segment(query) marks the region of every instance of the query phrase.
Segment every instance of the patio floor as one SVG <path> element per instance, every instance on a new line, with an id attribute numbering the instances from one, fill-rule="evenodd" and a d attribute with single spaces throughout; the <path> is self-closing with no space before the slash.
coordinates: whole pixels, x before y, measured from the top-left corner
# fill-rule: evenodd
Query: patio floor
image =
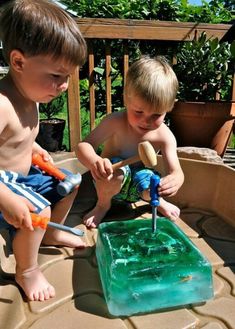
<path id="1" fill-rule="evenodd" d="M 215 329 L 235 329 L 235 228 L 231 226 L 213 212 L 187 207 L 181 209 L 181 217 L 177 220 L 177 224 L 185 232 L 211 263 L 213 267 L 214 298 L 201 305 L 195 305 L 185 308 L 172 309 L 164 312 L 156 312 L 149 314 L 132 316 L 125 318 L 116 318 L 111 316 L 107 309 L 102 290 L 95 254 L 95 245 L 97 234 L 97 229 L 87 230 L 82 223 L 82 216 L 95 203 L 95 195 L 89 174 L 84 174 L 77 198 L 71 211 L 66 224 L 73 226 L 77 225 L 85 231 L 85 239 L 87 246 L 84 250 L 74 250 L 70 248 L 40 247 L 39 262 L 42 269 L 49 282 L 53 284 L 56 289 L 56 297 L 46 302 L 28 302 L 14 282 L 14 258 L 9 250 L 7 241 L 8 237 L 3 231 L 0 237 L 0 256 L 1 262 L 0 285 L 0 328 L 9 329 L 23 328 L 44 329 L 54 328 L 59 329 L 73 329 L 77 328 L 86 329 L 181 329 L 192 328 Z M 148 203 L 141 202 L 132 205 L 120 204 L 113 205 L 105 220 L 117 220 L 139 218 L 151 218 L 151 209 Z"/>

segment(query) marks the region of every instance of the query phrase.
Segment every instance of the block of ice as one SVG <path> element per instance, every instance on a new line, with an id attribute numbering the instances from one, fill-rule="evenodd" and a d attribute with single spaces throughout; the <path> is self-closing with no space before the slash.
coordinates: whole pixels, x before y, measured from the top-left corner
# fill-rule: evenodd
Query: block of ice
<path id="1" fill-rule="evenodd" d="M 151 220 L 135 220 L 111 222 L 103 223 L 99 225 L 96 252 L 100 276 L 105 297 L 109 311 L 112 315 L 119 316 L 128 316 L 133 314 L 150 312 L 162 309 L 183 306 L 190 304 L 199 303 L 203 302 L 213 297 L 212 267 L 208 261 L 180 228 L 170 221 L 164 218 L 158 218 L 158 232 L 152 233 L 152 226 Z"/>

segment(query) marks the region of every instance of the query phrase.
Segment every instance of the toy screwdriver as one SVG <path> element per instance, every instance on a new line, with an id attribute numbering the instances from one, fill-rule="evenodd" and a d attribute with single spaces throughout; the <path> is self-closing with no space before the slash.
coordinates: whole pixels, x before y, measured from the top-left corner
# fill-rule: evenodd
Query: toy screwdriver
<path id="1" fill-rule="evenodd" d="M 158 186 L 160 182 L 160 178 L 159 175 L 155 174 L 151 176 L 150 181 L 150 195 L 151 199 L 150 204 L 152 207 L 152 232 L 155 233 L 157 228 L 157 206 L 159 206 L 159 203 Z"/>
<path id="2" fill-rule="evenodd" d="M 43 229 L 47 229 L 45 228 L 49 227 L 57 229 L 71 233 L 75 235 L 82 236 L 84 235 L 84 232 L 82 230 L 74 228 L 72 228 L 68 226 L 52 222 L 50 222 L 50 219 L 46 217 L 43 217 L 39 215 L 34 213 L 30 213 L 31 215 L 32 223 L 33 227 L 40 227 Z"/>

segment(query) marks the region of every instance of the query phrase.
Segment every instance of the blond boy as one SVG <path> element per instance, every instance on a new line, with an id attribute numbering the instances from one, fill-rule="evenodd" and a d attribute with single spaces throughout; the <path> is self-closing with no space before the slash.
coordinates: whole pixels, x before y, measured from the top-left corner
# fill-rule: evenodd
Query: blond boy
<path id="1" fill-rule="evenodd" d="M 78 158 L 90 171 L 94 179 L 98 198 L 96 205 L 84 218 L 85 224 L 89 227 L 96 227 L 111 207 L 111 201 L 113 197 L 128 201 L 135 201 L 139 198 L 149 201 L 149 186 L 150 178 L 153 173 L 150 169 L 144 169 L 140 164 L 113 171 L 111 159 L 118 158 L 125 159 L 138 153 L 138 143 L 148 141 L 152 144 L 156 152 L 160 150 L 167 175 L 161 178 L 159 189 L 160 201 L 159 212 L 173 221 L 181 214 L 179 208 L 163 199 L 164 196 L 174 196 L 184 181 L 184 176 L 177 155 L 175 138 L 164 122 L 165 114 L 172 110 L 175 100 L 178 87 L 178 82 L 176 76 L 171 67 L 163 57 L 152 58 L 143 57 L 130 66 L 127 74 L 124 92 L 124 103 L 126 110 L 122 112 L 115 112 L 105 117 L 83 142 L 79 143 L 77 153 Z M 101 156 L 96 153 L 98 146 L 104 144 Z"/>

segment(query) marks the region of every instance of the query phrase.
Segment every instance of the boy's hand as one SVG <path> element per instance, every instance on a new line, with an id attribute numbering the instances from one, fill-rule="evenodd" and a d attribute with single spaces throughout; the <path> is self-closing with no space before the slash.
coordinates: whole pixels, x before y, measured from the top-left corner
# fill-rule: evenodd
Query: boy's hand
<path id="1" fill-rule="evenodd" d="M 53 160 L 50 154 L 44 149 L 41 149 L 43 150 L 39 153 L 42 157 L 45 162 L 49 161 L 53 163 Z"/>
<path id="2" fill-rule="evenodd" d="M 48 151 L 44 149 L 39 145 L 36 143 L 34 143 L 33 150 L 33 154 L 36 153 L 36 154 L 40 154 L 44 161 L 47 161 L 45 162 L 49 161 L 53 163 L 53 160 L 51 156 Z"/>
<path id="3" fill-rule="evenodd" d="M 2 214 L 5 220 L 16 228 L 18 229 L 21 228 L 25 228 L 31 230 L 29 231 L 33 231 L 34 229 L 32 225 L 32 219 L 31 221 L 30 211 L 32 212 L 36 210 L 34 205 L 33 205 L 25 198 L 21 196 L 14 194 L 13 195 L 13 196 L 8 199 L 8 203 L 1 209 Z"/>
<path id="4" fill-rule="evenodd" d="M 183 182 L 183 178 L 180 177 L 182 176 L 176 175 L 171 174 L 161 178 L 160 183 L 158 189 L 159 196 L 163 196 L 162 197 L 166 196 L 170 197 L 175 195 L 181 186 Z"/>
<path id="5" fill-rule="evenodd" d="M 94 162 L 90 168 L 91 173 L 94 179 L 97 180 L 108 179 L 109 181 L 112 177 L 113 172 L 112 165 L 112 164 L 108 158 L 105 158 L 99 157 L 96 162 Z"/>

